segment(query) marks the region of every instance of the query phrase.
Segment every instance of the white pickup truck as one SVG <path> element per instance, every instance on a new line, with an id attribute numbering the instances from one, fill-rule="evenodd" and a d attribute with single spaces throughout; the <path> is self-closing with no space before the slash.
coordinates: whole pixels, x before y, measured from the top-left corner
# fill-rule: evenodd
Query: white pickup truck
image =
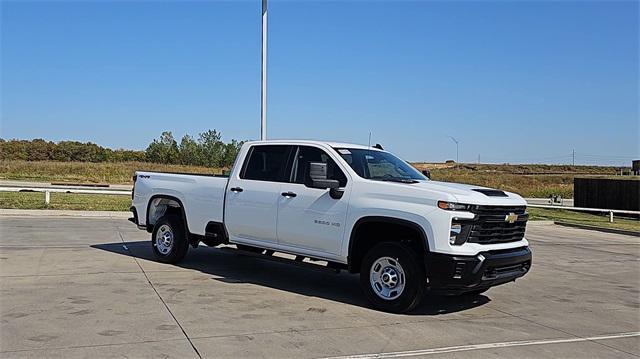
<path id="1" fill-rule="evenodd" d="M 529 272 L 532 256 L 524 236 L 527 219 L 526 202 L 516 194 L 470 185 L 433 181 L 378 145 L 374 147 L 315 141 L 278 141 L 251 141 L 244 144 L 228 177 L 139 171 L 135 173 L 131 222 L 151 233 L 152 251 L 160 262 L 177 263 L 186 255 L 189 246 L 197 247 L 200 242 L 210 246 L 233 244 L 240 250 L 271 257 L 276 252 L 296 255 L 295 261 L 321 261 L 331 268 L 358 273 L 365 295 L 376 308 L 392 312 L 407 312 L 418 304 L 427 290 L 445 294 L 480 293 L 493 286 L 513 281 Z"/>

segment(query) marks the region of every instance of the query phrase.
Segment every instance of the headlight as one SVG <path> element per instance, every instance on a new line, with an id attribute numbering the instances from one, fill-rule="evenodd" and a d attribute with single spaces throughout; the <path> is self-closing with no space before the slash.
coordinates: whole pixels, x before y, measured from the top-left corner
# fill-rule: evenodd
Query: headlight
<path id="1" fill-rule="evenodd" d="M 438 206 L 440 209 L 458 211 L 466 211 L 470 210 L 471 205 L 458 203 L 442 201 L 438 201 Z"/>

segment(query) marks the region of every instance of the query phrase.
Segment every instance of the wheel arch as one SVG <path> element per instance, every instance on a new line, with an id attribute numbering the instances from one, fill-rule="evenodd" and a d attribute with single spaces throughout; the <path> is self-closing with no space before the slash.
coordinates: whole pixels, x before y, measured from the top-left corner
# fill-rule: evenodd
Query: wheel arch
<path id="1" fill-rule="evenodd" d="M 170 212 L 170 210 L 166 210 L 160 214 L 156 215 L 154 210 L 153 218 L 150 217 L 151 209 L 154 204 L 155 200 L 162 200 L 154 206 L 164 205 L 170 208 L 178 208 L 178 214 L 182 217 L 185 228 L 186 234 L 190 233 L 188 226 L 188 223 L 184 205 L 180 199 L 174 196 L 162 194 L 157 194 L 150 197 L 147 204 L 146 217 L 146 228 L 148 232 L 152 232 L 155 224 L 163 215 Z M 178 206 L 171 206 L 173 201 Z"/>
<path id="2" fill-rule="evenodd" d="M 410 242 L 416 250 L 420 250 L 425 253 L 429 252 L 428 238 L 425 229 L 417 223 L 412 221 L 395 217 L 381 216 L 366 216 L 357 220 L 353 226 L 349 237 L 348 266 L 350 272 L 355 273 L 359 272 L 361 263 L 364 256 L 368 250 L 377 244 L 386 241 Z M 387 237 L 388 234 L 399 230 L 401 235 L 400 238 Z M 367 235 L 371 235 L 372 239 L 366 241 Z"/>

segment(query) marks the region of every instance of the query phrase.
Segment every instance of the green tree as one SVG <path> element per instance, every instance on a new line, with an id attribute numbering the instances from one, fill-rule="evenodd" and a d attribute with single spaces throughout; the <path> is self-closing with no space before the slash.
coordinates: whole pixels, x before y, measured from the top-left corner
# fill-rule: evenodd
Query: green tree
<path id="1" fill-rule="evenodd" d="M 205 132 L 200 133 L 198 142 L 202 150 L 202 155 L 203 165 L 210 167 L 221 167 L 223 162 L 224 154 L 224 149 L 225 145 L 221 140 L 221 134 L 215 130 L 209 130 Z"/>
<path id="2" fill-rule="evenodd" d="M 129 150 L 123 149 L 119 149 L 113 150 L 109 149 L 105 149 L 106 155 L 106 161 L 113 162 L 124 162 L 131 161 L 142 162 L 146 161 L 146 155 L 144 151 Z"/>
<path id="3" fill-rule="evenodd" d="M 202 150 L 201 146 L 189 135 L 184 135 L 180 142 L 179 149 L 179 159 L 181 164 L 188 165 L 196 165 L 200 166 L 204 165 L 203 161 Z"/>
<path id="4" fill-rule="evenodd" d="M 107 158 L 106 150 L 102 147 L 90 142 L 84 143 L 76 141 L 61 141 L 53 148 L 52 155 L 52 159 L 59 161 L 69 161 L 92 162 L 104 162 Z"/>
<path id="5" fill-rule="evenodd" d="M 53 142 L 48 142 L 42 139 L 35 139 L 29 142 L 25 141 L 26 144 L 25 149 L 27 156 L 28 161 L 42 161 L 51 160 L 52 156 L 55 145 Z"/>
<path id="6" fill-rule="evenodd" d="M 244 141 L 239 142 L 232 138 L 231 142 L 227 143 L 224 148 L 223 162 L 222 167 L 231 167 L 233 164 Z"/>
<path id="7" fill-rule="evenodd" d="M 173 137 L 172 133 L 169 131 L 164 131 L 158 140 L 154 139 L 152 143 L 147 148 L 145 152 L 147 160 L 151 162 L 170 164 L 176 164 L 178 161 L 178 156 L 179 152 L 177 143 Z"/>
<path id="8" fill-rule="evenodd" d="M 28 141 L 11 140 L 1 143 L 2 147 L 0 153 L 0 157 L 4 160 L 27 160 L 28 158 L 27 147 L 28 149 Z"/>
<path id="9" fill-rule="evenodd" d="M 179 164 L 218 167 L 228 167 L 232 165 L 242 143 L 234 140 L 228 143 L 222 142 L 222 134 L 213 129 L 199 134 L 197 142 L 191 135 L 185 135 L 178 146 L 171 132 L 163 132 L 159 139 L 154 140 L 145 151 L 140 151 L 120 149 L 112 150 L 90 142 L 66 141 L 54 142 L 41 139 L 25 140 L 7 140 L 0 138 L 0 160 L 16 160 L 39 161 L 53 160 L 57 161 L 104 162 L 145 161 L 170 164 Z"/>

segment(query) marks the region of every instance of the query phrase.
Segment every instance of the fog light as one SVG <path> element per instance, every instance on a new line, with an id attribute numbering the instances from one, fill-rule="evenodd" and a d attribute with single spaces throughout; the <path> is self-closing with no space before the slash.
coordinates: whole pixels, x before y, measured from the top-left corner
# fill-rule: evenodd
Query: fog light
<path id="1" fill-rule="evenodd" d="M 471 225 L 467 223 L 460 223 L 457 221 L 453 221 L 451 225 L 450 230 L 449 241 L 451 245 L 461 245 L 465 243 L 470 233 Z"/>
<path id="2" fill-rule="evenodd" d="M 451 225 L 450 234 L 450 238 L 449 240 L 452 245 L 456 243 L 456 241 L 457 237 L 461 234 L 462 230 L 462 225 L 460 224 L 453 224 Z"/>

